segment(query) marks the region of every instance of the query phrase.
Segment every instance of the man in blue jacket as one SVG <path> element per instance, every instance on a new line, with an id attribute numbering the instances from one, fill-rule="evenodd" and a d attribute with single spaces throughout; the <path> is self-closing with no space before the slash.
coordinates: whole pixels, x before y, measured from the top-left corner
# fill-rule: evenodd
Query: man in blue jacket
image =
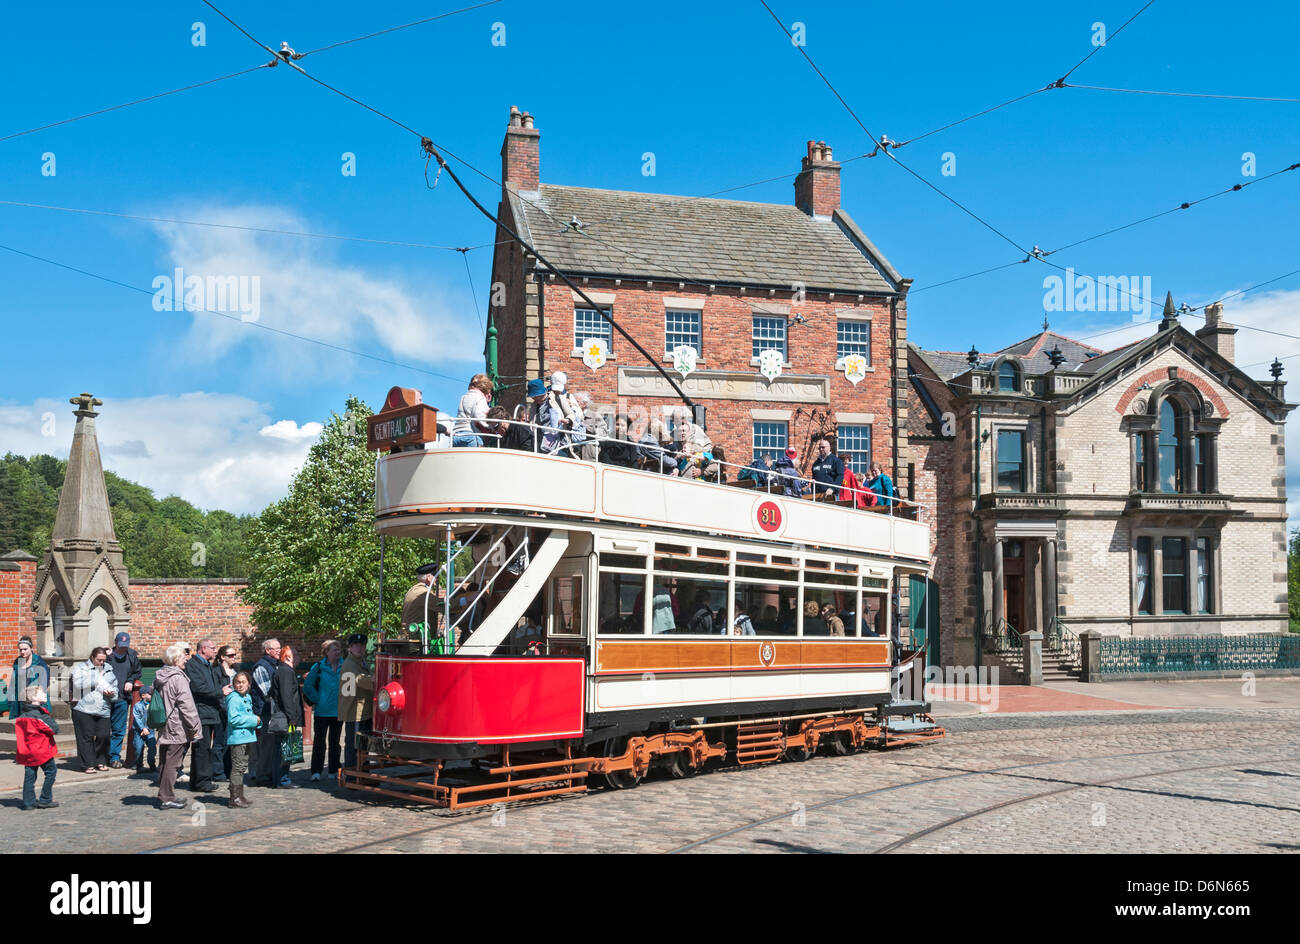
<path id="1" fill-rule="evenodd" d="M 832 496 L 837 496 L 844 479 L 844 464 L 831 450 L 830 441 L 826 438 L 821 438 L 817 445 L 817 456 L 812 465 L 812 474 L 817 494 L 821 495 L 829 492 Z"/>
<path id="2" fill-rule="evenodd" d="M 142 678 L 142 667 L 136 651 L 130 647 L 130 635 L 124 631 L 115 635 L 115 646 L 109 653 L 107 663 L 115 676 L 119 696 L 111 701 L 110 728 L 111 734 L 109 751 L 110 765 L 113 769 L 123 767 L 121 756 L 128 731 L 133 695 Z"/>

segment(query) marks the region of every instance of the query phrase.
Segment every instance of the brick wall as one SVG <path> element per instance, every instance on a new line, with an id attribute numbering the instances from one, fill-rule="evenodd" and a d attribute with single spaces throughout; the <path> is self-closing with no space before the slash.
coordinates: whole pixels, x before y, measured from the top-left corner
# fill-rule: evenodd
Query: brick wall
<path id="1" fill-rule="evenodd" d="M 789 413 L 788 428 L 792 444 L 799 450 L 801 464 L 806 457 L 811 429 L 810 410 L 873 415 L 872 428 L 872 458 L 893 469 L 896 482 L 903 478 L 895 464 L 893 437 L 893 363 L 895 352 L 905 348 L 905 316 L 896 327 L 887 299 L 811 296 L 794 306 L 807 323 L 789 325 L 787 339 L 789 365 L 782 374 L 829 376 L 829 404 L 693 397 L 707 409 L 707 430 L 715 443 L 724 447 L 728 462 L 746 464 L 752 457 L 753 410 Z M 613 295 L 612 314 L 661 364 L 671 362 L 665 356 L 665 298 L 683 298 L 702 300 L 702 348 L 696 370 L 726 370 L 758 375 L 752 360 L 752 320 L 755 306 L 768 301 L 767 296 L 744 295 L 737 289 L 719 288 L 707 295 L 678 288 L 677 284 L 591 280 L 583 289 Z M 618 366 L 645 367 L 645 360 L 616 332 L 612 342 L 613 359 L 596 372 L 586 367 L 575 351 L 573 293 L 563 282 L 547 280 L 542 287 L 541 366 L 546 371 L 564 370 L 570 377 L 570 391 L 588 391 L 594 402 L 622 411 L 634 408 L 653 410 L 681 404 L 676 398 L 618 396 Z M 843 311 L 871 318 L 871 372 L 855 387 L 835 367 L 837 313 Z M 523 336 L 503 334 L 502 348 L 518 344 Z M 893 333 L 900 336 L 900 346 L 895 349 Z M 518 363 L 518 354 L 511 354 L 510 364 Z"/>
<path id="2" fill-rule="evenodd" d="M 167 646 L 178 641 L 197 642 L 200 638 L 211 637 L 219 645 L 233 645 L 241 650 L 241 661 L 252 661 L 260 657 L 263 637 L 251 621 L 252 608 L 239 594 L 248 584 L 243 580 L 219 578 L 203 579 L 134 579 L 130 581 L 132 646 L 146 659 L 159 659 Z M 282 644 L 292 645 L 302 658 L 314 660 L 319 655 L 320 639 L 309 639 L 303 634 L 282 635 L 277 637 Z"/>
<path id="3" fill-rule="evenodd" d="M 18 639 L 25 635 L 35 638 L 35 625 L 30 606 L 35 587 L 36 560 L 23 552 L 15 552 L 0 558 L 0 664 L 13 657 L 9 654 L 15 653 Z"/>

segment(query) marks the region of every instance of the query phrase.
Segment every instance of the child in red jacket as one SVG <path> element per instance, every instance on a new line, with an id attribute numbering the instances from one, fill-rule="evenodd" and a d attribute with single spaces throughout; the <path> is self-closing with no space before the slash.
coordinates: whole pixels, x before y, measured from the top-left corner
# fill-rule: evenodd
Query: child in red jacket
<path id="1" fill-rule="evenodd" d="M 54 738 L 60 728 L 47 707 L 45 691 L 38 686 L 29 686 L 26 691 L 25 701 L 15 722 L 16 749 L 16 762 L 25 767 L 22 810 L 27 811 L 37 808 L 48 809 L 60 806 L 51 798 L 55 778 L 57 749 Z M 36 798 L 35 785 L 38 768 L 44 772 L 44 780 L 40 798 Z"/>

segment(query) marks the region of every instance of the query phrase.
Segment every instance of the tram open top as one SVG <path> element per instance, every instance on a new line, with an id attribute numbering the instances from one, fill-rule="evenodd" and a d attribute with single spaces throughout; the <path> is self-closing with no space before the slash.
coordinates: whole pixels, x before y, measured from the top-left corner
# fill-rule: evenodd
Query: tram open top
<path id="1" fill-rule="evenodd" d="M 680 478 L 571 458 L 493 448 L 450 448 L 396 453 L 379 457 L 376 473 L 376 529 L 383 534 L 412 537 L 432 537 L 430 526 L 458 518 L 538 516 L 555 525 L 566 522 L 642 528 L 655 532 L 685 532 L 882 556 L 926 567 L 930 554 L 928 524 L 897 514 L 787 496 L 776 492 Z"/>

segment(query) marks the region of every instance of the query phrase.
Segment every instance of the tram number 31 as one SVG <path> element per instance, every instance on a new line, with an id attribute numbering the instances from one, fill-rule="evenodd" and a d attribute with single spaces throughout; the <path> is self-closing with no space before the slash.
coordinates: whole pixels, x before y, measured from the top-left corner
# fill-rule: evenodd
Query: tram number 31
<path id="1" fill-rule="evenodd" d="M 781 509 L 775 502 L 765 501 L 758 506 L 757 513 L 757 521 L 760 528 L 766 532 L 775 532 L 781 527 L 782 521 Z"/>

